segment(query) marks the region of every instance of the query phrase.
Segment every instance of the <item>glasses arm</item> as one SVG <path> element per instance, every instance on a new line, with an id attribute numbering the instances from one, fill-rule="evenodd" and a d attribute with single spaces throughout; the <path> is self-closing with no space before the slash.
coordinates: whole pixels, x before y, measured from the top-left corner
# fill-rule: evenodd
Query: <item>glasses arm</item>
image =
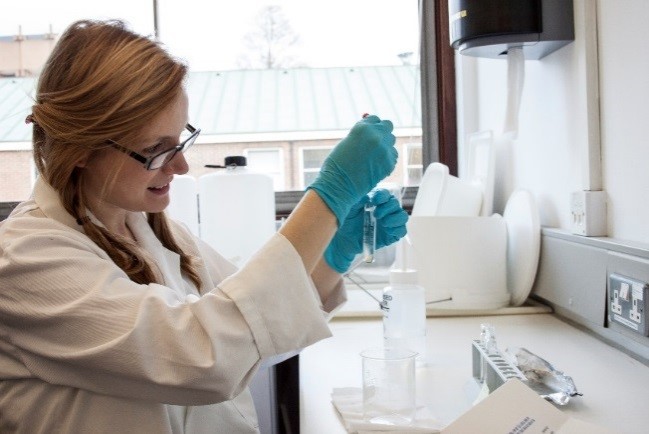
<path id="1" fill-rule="evenodd" d="M 113 147 L 130 156 L 131 157 L 144 164 L 148 164 L 150 160 L 150 159 L 147 158 L 129 149 L 124 147 L 113 141 L 110 141 Z"/>

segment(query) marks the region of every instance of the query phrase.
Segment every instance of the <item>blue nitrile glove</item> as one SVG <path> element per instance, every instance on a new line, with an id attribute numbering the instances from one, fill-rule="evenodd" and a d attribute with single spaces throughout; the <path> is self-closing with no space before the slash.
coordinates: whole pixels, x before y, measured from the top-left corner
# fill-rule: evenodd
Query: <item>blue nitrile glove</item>
<path id="1" fill-rule="evenodd" d="M 336 216 L 339 228 L 341 227 L 352 207 L 356 204 L 383 179 L 390 174 L 396 165 L 397 157 L 397 152 L 394 146 L 396 139 L 392 133 L 393 127 L 392 122 L 388 120 L 380 120 L 377 116 L 371 115 L 356 123 L 347 136 L 338 143 L 323 163 L 319 175 L 307 189 L 314 189 Z"/>
<path id="2" fill-rule="evenodd" d="M 365 203 L 370 202 L 376 206 L 374 213 L 376 221 L 376 249 L 387 246 L 397 241 L 406 235 L 406 224 L 408 220 L 408 213 L 401 208 L 397 199 L 385 189 L 380 189 L 375 192 L 371 200 L 366 196 L 353 206 L 342 226 L 338 230 L 325 251 L 324 256 L 326 261 L 330 267 L 340 273 L 346 272 L 357 254 L 361 253 L 363 249 L 363 235 L 364 213 Z"/>
<path id="3" fill-rule="evenodd" d="M 344 273 L 350 266 L 356 255 L 363 251 L 363 238 L 364 212 L 365 204 L 370 201 L 366 194 L 350 210 L 344 223 L 340 226 L 324 252 L 324 257 L 327 263 L 331 268 L 340 273 Z"/>
<path id="4" fill-rule="evenodd" d="M 409 217 L 407 213 L 401 206 L 398 200 L 385 189 L 379 189 L 373 196 L 371 201 L 376 207 L 374 211 L 374 215 L 376 222 L 376 249 L 391 245 L 405 236 L 407 232 L 406 225 Z"/>

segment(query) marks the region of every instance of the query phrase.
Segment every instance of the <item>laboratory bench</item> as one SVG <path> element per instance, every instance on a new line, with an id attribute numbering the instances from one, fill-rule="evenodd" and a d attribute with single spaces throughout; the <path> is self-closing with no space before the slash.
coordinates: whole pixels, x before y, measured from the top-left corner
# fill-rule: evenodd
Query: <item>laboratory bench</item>
<path id="1" fill-rule="evenodd" d="M 531 302 L 519 308 L 506 308 L 498 312 L 453 312 L 438 306 L 429 306 L 427 322 L 427 363 L 417 366 L 417 406 L 424 406 L 444 425 L 450 423 L 469 409 L 477 396 L 478 386 L 472 375 L 472 341 L 480 337 L 481 325 L 487 323 L 494 326 L 498 347 L 501 351 L 518 347 L 526 349 L 548 361 L 558 370 L 572 377 L 578 390 L 583 396 L 573 396 L 566 406 L 557 407 L 571 416 L 624 434 L 649 433 L 649 367 L 585 331 L 561 319 L 545 306 Z M 300 432 L 307 434 L 333 434 L 346 432 L 340 416 L 332 403 L 331 394 L 334 388 L 361 388 L 361 359 L 359 353 L 365 348 L 383 345 L 382 322 L 377 302 L 361 291 L 349 291 L 350 301 L 331 321 L 330 326 L 333 336 L 304 349 L 299 356 L 299 384 Z"/>

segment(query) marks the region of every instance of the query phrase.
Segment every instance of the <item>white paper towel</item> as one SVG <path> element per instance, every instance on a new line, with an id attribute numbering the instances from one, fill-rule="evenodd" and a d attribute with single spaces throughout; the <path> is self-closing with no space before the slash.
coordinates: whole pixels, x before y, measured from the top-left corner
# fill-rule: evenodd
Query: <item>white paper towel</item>
<path id="1" fill-rule="evenodd" d="M 517 138 L 518 130 L 518 121 L 520 105 L 524 81 L 525 69 L 525 61 L 523 47 L 512 47 L 508 49 L 507 58 L 507 102 L 505 120 L 503 134 L 515 139 Z"/>
<path id="2" fill-rule="evenodd" d="M 390 425 L 367 422 L 363 419 L 362 398 L 362 389 L 350 387 L 348 388 L 334 388 L 332 394 L 332 401 L 342 418 L 345 428 L 349 433 L 365 434 L 363 433 L 375 434 L 378 432 L 387 432 L 404 434 L 439 433 L 443 426 L 440 422 L 431 415 L 427 407 L 422 406 L 417 408 L 415 418 L 411 425 Z"/>

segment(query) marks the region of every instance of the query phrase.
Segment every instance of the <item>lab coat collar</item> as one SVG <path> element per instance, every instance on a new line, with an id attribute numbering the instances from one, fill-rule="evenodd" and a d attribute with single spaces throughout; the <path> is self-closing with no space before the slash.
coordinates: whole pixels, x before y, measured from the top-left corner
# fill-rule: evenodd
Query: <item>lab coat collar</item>
<path id="1" fill-rule="evenodd" d="M 40 176 L 38 176 L 35 183 L 33 193 L 34 200 L 36 203 L 46 216 L 62 223 L 80 232 L 83 232 L 82 226 L 77 223 L 75 218 L 66 210 L 61 201 L 59 194 Z"/>
<path id="2" fill-rule="evenodd" d="M 166 285 L 173 288 L 180 289 L 184 288 L 185 284 L 180 272 L 180 256 L 176 253 L 167 249 L 157 237 L 149 225 L 143 213 L 130 212 L 127 216 L 127 224 L 132 232 L 135 236 L 139 245 L 150 255 L 158 272 L 162 277 Z"/>

